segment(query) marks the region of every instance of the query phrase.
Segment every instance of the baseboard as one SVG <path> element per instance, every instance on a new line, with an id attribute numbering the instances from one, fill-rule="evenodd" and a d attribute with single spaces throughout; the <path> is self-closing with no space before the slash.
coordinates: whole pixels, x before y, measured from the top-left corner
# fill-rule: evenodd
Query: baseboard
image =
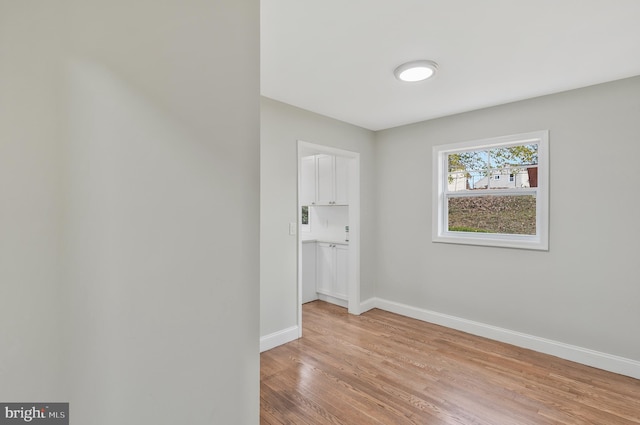
<path id="1" fill-rule="evenodd" d="M 339 298 L 332 296 L 331 295 L 318 292 L 318 299 L 322 301 L 323 301 L 337 305 L 341 307 L 347 308 L 348 306 L 348 301 L 341 298 Z"/>
<path id="2" fill-rule="evenodd" d="M 543 338 L 453 316 L 418 308 L 403 304 L 378 298 L 372 298 L 362 303 L 362 309 L 379 308 L 383 310 L 454 329 L 536 351 L 579 363 L 616 373 L 640 379 L 640 362 L 622 357 Z"/>
<path id="3" fill-rule="evenodd" d="M 377 298 L 370 298 L 360 303 L 360 314 L 361 314 L 372 309 L 377 307 L 377 304 L 379 299 Z"/>
<path id="4" fill-rule="evenodd" d="M 260 338 L 260 352 L 263 352 L 284 344 L 290 342 L 299 338 L 299 326 L 296 325 L 280 331 L 278 331 Z"/>

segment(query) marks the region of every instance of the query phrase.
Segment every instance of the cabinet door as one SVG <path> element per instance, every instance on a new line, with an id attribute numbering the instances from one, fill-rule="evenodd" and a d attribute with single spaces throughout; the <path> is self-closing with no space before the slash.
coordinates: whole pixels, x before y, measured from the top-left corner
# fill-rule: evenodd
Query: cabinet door
<path id="1" fill-rule="evenodd" d="M 300 302 L 305 303 L 318 299 L 316 288 L 316 243 L 308 242 L 310 243 L 302 243 L 302 298 Z"/>
<path id="2" fill-rule="evenodd" d="M 318 242 L 316 245 L 316 291 L 323 294 L 332 295 L 333 291 L 335 271 L 334 250 L 331 244 Z"/>
<path id="3" fill-rule="evenodd" d="M 301 158 L 300 189 L 300 205 L 305 206 L 314 205 L 316 201 L 316 160 L 314 156 L 310 156 Z"/>
<path id="4" fill-rule="evenodd" d="M 348 197 L 349 189 L 348 185 L 349 179 L 349 163 L 350 159 L 348 158 L 336 156 L 334 165 L 335 175 L 335 204 L 342 205 L 348 205 L 349 201 Z"/>
<path id="5" fill-rule="evenodd" d="M 346 245 L 336 244 L 334 249 L 335 251 L 335 296 L 344 299 L 348 299 L 348 246 Z"/>
<path id="6" fill-rule="evenodd" d="M 317 205 L 332 205 L 335 199 L 335 184 L 334 161 L 334 156 L 321 154 L 316 156 L 316 185 Z"/>

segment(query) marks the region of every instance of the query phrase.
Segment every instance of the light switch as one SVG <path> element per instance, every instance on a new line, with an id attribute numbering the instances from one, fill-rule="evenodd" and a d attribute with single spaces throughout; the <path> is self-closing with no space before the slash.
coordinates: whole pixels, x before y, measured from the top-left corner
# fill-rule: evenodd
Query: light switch
<path id="1" fill-rule="evenodd" d="M 290 222 L 289 225 L 289 235 L 293 235 L 292 236 L 296 235 L 297 231 L 297 227 L 295 222 Z"/>

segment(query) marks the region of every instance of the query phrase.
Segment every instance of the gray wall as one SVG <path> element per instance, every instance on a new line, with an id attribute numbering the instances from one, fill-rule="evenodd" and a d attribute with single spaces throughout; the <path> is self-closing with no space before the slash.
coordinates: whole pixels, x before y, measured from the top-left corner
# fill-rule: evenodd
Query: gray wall
<path id="1" fill-rule="evenodd" d="M 373 132 L 263 97 L 261 103 L 261 210 L 260 235 L 261 337 L 297 325 L 297 237 L 288 235 L 288 223 L 297 221 L 297 140 L 348 150 L 360 153 L 361 187 L 361 300 L 374 296 L 375 262 L 375 213 L 374 202 L 375 190 L 373 186 L 374 164 Z"/>
<path id="2" fill-rule="evenodd" d="M 65 307 L 60 278 L 64 255 L 61 249 L 62 216 L 64 200 L 61 182 L 64 168 L 60 131 L 64 118 L 61 111 L 59 63 L 64 42 L 60 24 L 61 13 L 56 5 L 41 1 L 41 8 L 19 2 L 2 1 L 0 5 L 0 400 L 11 401 L 65 399 L 62 365 L 65 346 L 63 327 Z"/>
<path id="3" fill-rule="evenodd" d="M 640 319 L 639 251 L 640 229 L 637 223 L 640 212 L 638 160 L 640 156 L 640 77 L 629 79 L 387 130 L 376 133 L 377 150 L 376 177 L 377 282 L 376 295 L 384 299 L 640 361 L 640 340 L 635 337 Z M 433 145 L 533 131 L 550 129 L 550 248 L 548 252 L 431 243 L 432 191 L 431 150 Z"/>
<path id="4" fill-rule="evenodd" d="M 123 1 L 70 0 L 59 2 L 2 2 L 0 8 L 0 280 L 0 401 L 70 401 L 73 423 L 110 424 L 165 424 L 258 423 L 259 417 L 259 55 L 259 1 L 251 0 L 131 2 Z"/>

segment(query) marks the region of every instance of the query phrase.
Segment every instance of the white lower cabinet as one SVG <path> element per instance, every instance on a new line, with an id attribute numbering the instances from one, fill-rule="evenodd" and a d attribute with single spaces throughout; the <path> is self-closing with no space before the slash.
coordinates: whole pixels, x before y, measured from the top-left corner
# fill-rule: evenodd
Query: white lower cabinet
<path id="1" fill-rule="evenodd" d="M 306 242 L 302 244 L 302 296 L 301 302 L 305 303 L 319 299 L 316 290 L 316 242 Z"/>
<path id="2" fill-rule="evenodd" d="M 317 293 L 326 295 L 346 301 L 348 297 L 348 244 L 318 242 L 316 245 L 316 289 Z"/>

